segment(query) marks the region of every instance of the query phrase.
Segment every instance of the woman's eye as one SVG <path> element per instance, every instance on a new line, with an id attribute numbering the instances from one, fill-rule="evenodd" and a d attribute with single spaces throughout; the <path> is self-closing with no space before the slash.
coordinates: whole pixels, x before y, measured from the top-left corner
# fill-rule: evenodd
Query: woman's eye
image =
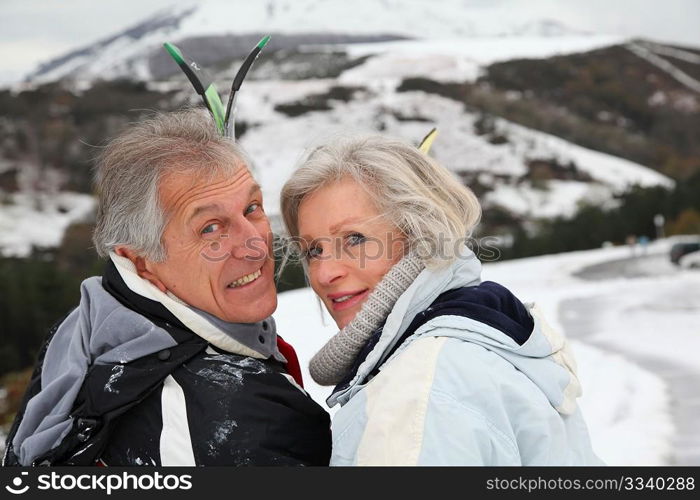
<path id="1" fill-rule="evenodd" d="M 213 223 L 206 226 L 202 229 L 201 234 L 209 234 L 214 232 L 219 229 L 220 225 L 217 223 Z"/>
<path id="2" fill-rule="evenodd" d="M 366 239 L 364 235 L 360 233 L 353 233 L 349 235 L 346 238 L 349 245 L 354 246 L 361 243 L 365 241 Z"/>
<path id="3" fill-rule="evenodd" d="M 253 203 L 247 207 L 245 211 L 245 215 L 247 215 L 254 212 L 259 208 L 260 208 L 260 204 L 256 203 Z"/>
<path id="4" fill-rule="evenodd" d="M 318 247 L 312 247 L 307 250 L 306 249 L 305 255 L 308 261 L 309 260 L 315 258 L 321 255 L 322 254 L 322 250 Z"/>

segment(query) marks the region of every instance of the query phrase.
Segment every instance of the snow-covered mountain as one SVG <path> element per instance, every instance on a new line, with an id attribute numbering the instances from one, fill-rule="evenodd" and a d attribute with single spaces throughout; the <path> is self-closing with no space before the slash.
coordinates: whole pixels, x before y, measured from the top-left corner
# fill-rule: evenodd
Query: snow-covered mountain
<path id="1" fill-rule="evenodd" d="M 615 195 L 634 185 L 671 187 L 674 181 L 644 165 L 582 147 L 572 142 L 492 116 L 486 133 L 482 121 L 490 111 L 470 108 L 458 99 L 425 89 L 400 89 L 408 79 L 419 77 L 445 86 L 458 82 L 475 82 L 489 64 L 519 58 L 541 59 L 558 54 L 583 52 L 623 42 L 621 37 L 588 34 L 569 29 L 552 20 L 526 21 L 514 10 L 504 10 L 504 2 L 357 0 L 351 3 L 335 0 L 278 0 L 245 2 L 208 0 L 191 5 L 177 5 L 135 26 L 43 65 L 30 77 L 33 83 L 63 79 L 76 80 L 75 100 L 98 79 L 125 77 L 146 80 L 149 91 L 163 95 L 162 110 L 200 102 L 187 80 L 161 48 L 164 41 L 176 42 L 212 73 L 223 98 L 241 58 L 264 33 L 273 33 L 273 41 L 264 51 L 239 95 L 237 115 L 242 143 L 253 157 L 265 196 L 267 213 L 277 219 L 279 190 L 307 146 L 334 133 L 379 131 L 416 143 L 434 125 L 440 133 L 431 154 L 476 191 L 485 208 L 507 213 L 513 225 L 541 218 L 574 215 L 582 202 L 612 207 Z M 83 198 L 60 209 L 36 202 L 36 192 L 12 195 L 0 209 L 0 255 L 26 255 L 35 246 L 57 246 L 68 223 L 87 218 L 92 207 Z M 56 216 L 55 231 L 17 234 L 10 229 L 18 224 Z M 1 172 L 35 170 L 39 166 L 8 159 Z M 658 45 L 653 51 L 673 50 L 673 55 L 688 60 L 698 55 Z M 502 98 L 512 102 L 523 98 L 523 92 L 509 90 Z M 14 134 L 9 120 L 1 130 Z M 69 110 L 65 127 L 73 127 Z"/>
<path id="2" fill-rule="evenodd" d="M 330 43 L 334 41 L 356 41 L 388 36 L 421 39 L 450 39 L 498 38 L 551 39 L 548 54 L 582 50 L 610 43 L 610 37 L 587 34 L 551 19 L 523 21 L 523 5 L 461 0 L 438 0 L 429 2 L 417 0 L 357 0 L 350 2 L 343 0 L 276 0 L 258 1 L 206 0 L 191 4 L 173 3 L 173 7 L 166 9 L 128 29 L 92 43 L 41 65 L 26 77 L 31 82 L 46 82 L 68 77 L 82 79 L 127 77 L 147 80 L 153 77 L 154 55 L 160 54 L 163 41 L 179 42 L 199 40 L 204 62 L 241 55 L 249 49 L 247 44 L 240 48 L 230 38 L 253 34 L 314 35 L 307 43 Z M 561 43 L 551 43 L 552 36 L 561 39 Z M 212 43 L 212 37 L 223 37 L 216 43 Z M 582 48 L 580 38 L 587 40 Z M 571 39 L 577 39 L 578 43 L 571 44 Z"/>

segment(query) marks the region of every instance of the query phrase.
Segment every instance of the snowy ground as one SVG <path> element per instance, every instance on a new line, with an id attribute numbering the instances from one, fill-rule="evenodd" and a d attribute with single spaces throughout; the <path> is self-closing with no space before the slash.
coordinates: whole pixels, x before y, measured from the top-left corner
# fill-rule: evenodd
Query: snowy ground
<path id="1" fill-rule="evenodd" d="M 669 261 L 666 254 L 652 254 L 590 267 L 580 273 L 581 277 L 594 281 L 590 293 L 560 303 L 560 318 L 568 334 L 609 352 L 617 353 L 660 376 L 666 382 L 675 430 L 668 459 L 670 463 L 680 465 L 700 465 L 700 435 L 697 431 L 697 416 L 700 412 L 700 365 L 692 355 L 700 346 L 699 325 L 700 313 L 700 273 L 676 268 Z M 604 288 L 599 287 L 604 270 L 611 277 Z M 657 425 L 655 419 L 650 419 L 650 425 Z"/>
<path id="2" fill-rule="evenodd" d="M 693 337 L 700 314 L 700 294 L 695 294 L 695 305 L 679 313 L 649 303 L 649 295 L 664 285 L 678 297 L 689 287 L 700 287 L 700 273 L 681 273 L 665 265 L 670 241 L 661 241 L 650 246 L 646 253 L 663 256 L 655 265 L 660 271 L 645 277 L 621 277 L 610 271 L 611 279 L 586 280 L 576 275 L 580 270 L 612 261 L 618 262 L 633 256 L 629 247 L 621 247 L 540 257 L 486 265 L 483 278 L 500 282 L 512 289 L 522 300 L 535 300 L 570 338 L 575 338 L 574 344 L 584 391 L 581 405 L 590 429 L 595 449 L 606 462 L 613 465 L 660 465 L 674 462 L 674 440 L 676 432 L 668 386 L 655 368 L 645 364 L 641 367 L 632 352 L 643 352 L 649 356 L 663 356 L 672 361 L 693 364 L 693 346 L 699 347 L 700 338 Z M 598 307 L 585 313 L 596 320 L 587 336 L 582 334 L 570 317 L 582 301 L 594 298 L 606 298 L 597 302 Z M 676 324 L 674 339 L 667 338 L 665 325 Z M 641 249 L 635 254 L 641 259 Z M 608 341 L 615 344 L 611 349 Z"/>
<path id="3" fill-rule="evenodd" d="M 678 435 L 677 404 L 655 363 L 639 363 L 651 359 L 680 366 L 690 371 L 700 371 L 695 353 L 700 349 L 700 272 L 679 271 L 666 265 L 665 260 L 671 240 L 661 240 L 647 248 L 648 255 L 661 255 L 658 259 L 640 259 L 645 269 L 641 276 L 621 277 L 614 274 L 611 279 L 587 280 L 575 274 L 593 265 L 630 258 L 632 252 L 627 246 L 484 264 L 483 278 L 505 284 L 523 300 L 539 302 L 553 325 L 565 329 L 572 341 L 584 390 L 580 403 L 588 424 L 596 452 L 610 465 L 657 465 L 684 462 L 677 458 L 683 443 L 695 441 L 695 435 Z M 280 294 L 280 306 L 275 315 L 281 334 L 297 348 L 304 370 L 310 358 L 337 329 L 308 288 Z M 583 342 L 581 332 L 571 326 L 571 315 L 577 312 L 570 304 L 597 297 L 604 298 L 589 315 L 597 320 Z M 310 393 L 321 404 L 327 396 L 330 389 L 316 386 L 305 370 L 305 382 Z M 692 433 L 691 425 L 680 426 Z M 651 272 L 650 267 L 656 266 L 657 272 Z M 691 395 L 699 392 L 690 387 Z"/>

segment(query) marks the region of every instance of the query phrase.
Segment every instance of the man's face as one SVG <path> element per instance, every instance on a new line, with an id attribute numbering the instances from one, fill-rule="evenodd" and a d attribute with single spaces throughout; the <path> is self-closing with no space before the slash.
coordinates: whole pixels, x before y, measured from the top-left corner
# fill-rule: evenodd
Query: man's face
<path id="1" fill-rule="evenodd" d="M 147 272 L 143 275 L 162 290 L 170 292 L 188 304 L 229 322 L 253 323 L 268 317 L 276 309 L 277 299 L 273 277 L 272 236 L 268 220 L 263 210 L 262 192 L 246 167 L 242 167 L 230 176 L 223 176 L 212 182 L 203 182 L 184 174 L 171 174 L 160 181 L 160 201 L 170 219 L 162 236 L 168 258 L 160 263 L 146 260 L 144 265 Z"/>

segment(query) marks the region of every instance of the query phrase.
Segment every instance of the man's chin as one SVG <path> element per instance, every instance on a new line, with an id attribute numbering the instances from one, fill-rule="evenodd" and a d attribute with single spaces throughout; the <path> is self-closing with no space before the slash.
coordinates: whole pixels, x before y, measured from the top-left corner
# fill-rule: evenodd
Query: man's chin
<path id="1" fill-rule="evenodd" d="M 277 308 L 277 293 L 271 270 L 267 270 L 266 266 L 261 277 L 254 281 L 239 288 L 224 289 L 221 303 L 222 309 L 216 316 L 227 322 L 254 323 L 269 317 Z"/>
<path id="2" fill-rule="evenodd" d="M 254 300 L 246 304 L 231 304 L 226 311 L 222 311 L 220 319 L 232 323 L 255 323 L 263 320 L 271 316 L 277 308 L 277 295 L 273 288 L 272 294 L 258 300 Z"/>

